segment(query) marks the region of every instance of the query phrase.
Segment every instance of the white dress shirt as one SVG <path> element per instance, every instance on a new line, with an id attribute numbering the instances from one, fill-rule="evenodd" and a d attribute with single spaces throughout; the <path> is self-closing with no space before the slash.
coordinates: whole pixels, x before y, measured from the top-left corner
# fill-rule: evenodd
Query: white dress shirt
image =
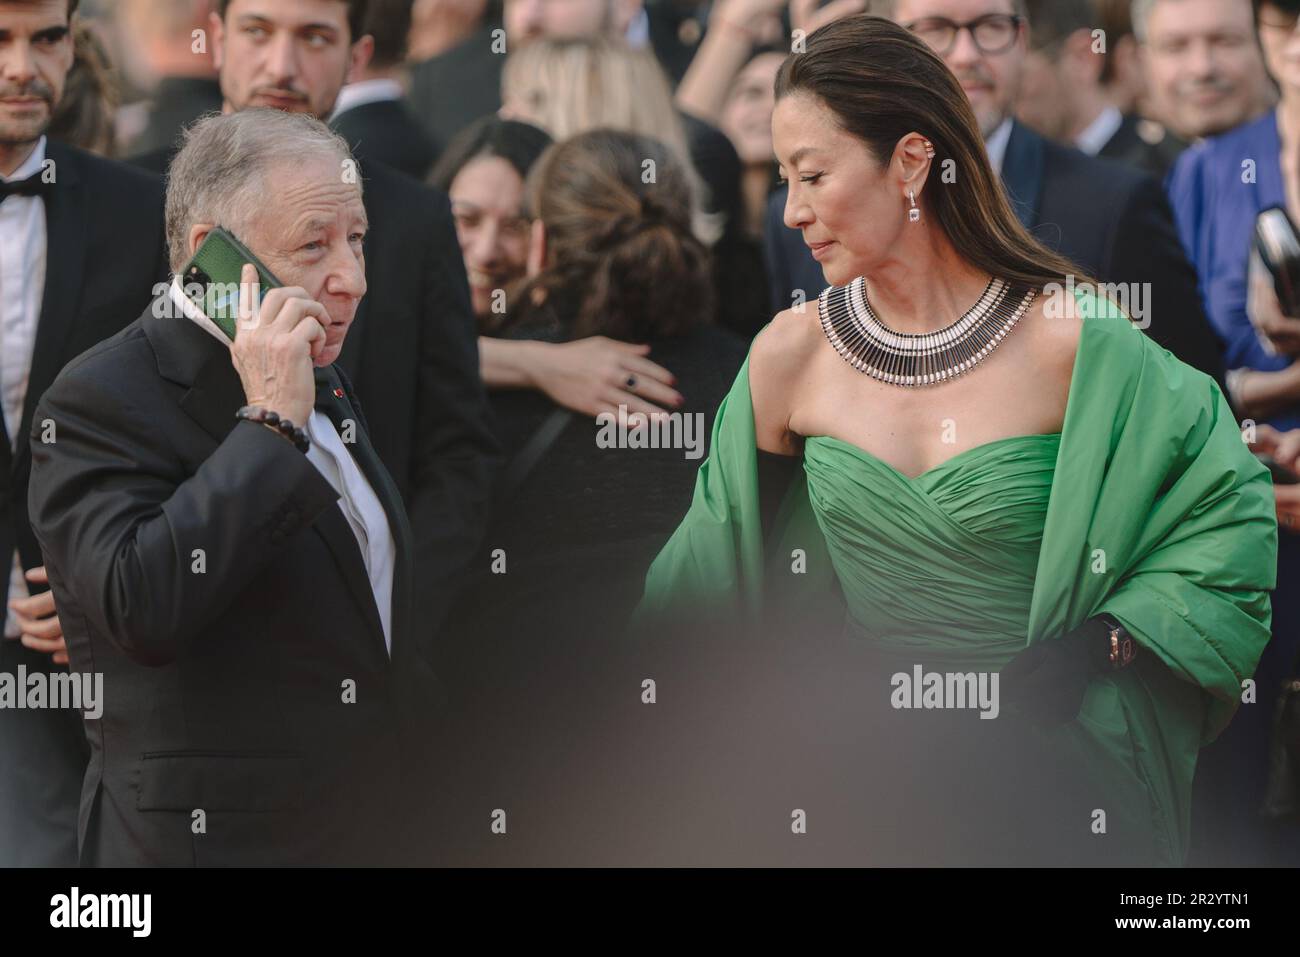
<path id="1" fill-rule="evenodd" d="M 400 82 L 392 79 L 378 78 L 347 84 L 342 87 L 336 100 L 335 107 L 330 119 L 331 121 L 347 110 L 372 103 L 403 100 L 405 94 Z"/>
<path id="2" fill-rule="evenodd" d="M 986 139 L 986 148 L 991 164 L 1000 177 L 1006 153 L 1012 131 L 1013 121 L 1009 116 Z"/>
<path id="3" fill-rule="evenodd" d="M 16 448 L 39 320 L 46 273 L 47 229 L 44 201 L 40 196 L 15 196 L 0 200 L 0 400 L 12 452 Z M 28 158 L 11 176 L 1 177 L 6 181 L 23 180 L 41 172 L 45 159 L 46 139 L 42 136 Z M 9 600 L 29 596 L 16 548 L 10 570 Z M 7 606 L 4 635 L 12 639 L 21 633 L 13 613 Z"/>
<path id="4" fill-rule="evenodd" d="M 1116 135 L 1123 123 L 1123 114 L 1116 106 L 1110 105 L 1105 108 L 1091 124 L 1076 138 L 1075 144 L 1082 152 L 1096 157 L 1109 141 Z"/>
<path id="5" fill-rule="evenodd" d="M 385 511 L 373 488 L 331 421 L 322 411 L 313 410 L 304 428 L 311 442 L 307 457 L 340 496 L 340 507 L 357 540 L 367 572 L 383 629 L 386 646 L 391 657 L 392 589 L 396 548 Z M 182 291 L 180 277 L 175 277 L 170 292 L 171 298 L 184 314 L 228 347 L 231 340 Z"/>

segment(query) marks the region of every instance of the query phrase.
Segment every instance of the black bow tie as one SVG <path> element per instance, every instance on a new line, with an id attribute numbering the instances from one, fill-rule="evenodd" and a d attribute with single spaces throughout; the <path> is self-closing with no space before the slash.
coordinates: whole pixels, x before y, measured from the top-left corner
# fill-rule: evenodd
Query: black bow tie
<path id="1" fill-rule="evenodd" d="M 41 174 L 37 173 L 23 180 L 11 181 L 0 181 L 0 202 L 12 195 L 35 197 L 49 195 L 53 183 L 44 181 Z"/>

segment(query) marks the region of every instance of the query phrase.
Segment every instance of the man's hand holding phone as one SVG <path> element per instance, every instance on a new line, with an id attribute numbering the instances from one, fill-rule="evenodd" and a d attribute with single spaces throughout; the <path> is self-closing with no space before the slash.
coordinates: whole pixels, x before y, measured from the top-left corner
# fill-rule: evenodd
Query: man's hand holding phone
<path id="1" fill-rule="evenodd" d="M 1248 271 L 1247 302 L 1247 314 L 1266 350 L 1273 354 L 1300 355 L 1300 318 L 1286 316 L 1283 312 L 1273 281 L 1257 252 L 1252 252 Z"/>
<path id="2" fill-rule="evenodd" d="M 261 296 L 257 271 L 250 263 L 242 267 L 237 332 L 231 348 L 232 362 L 242 382 L 248 405 L 272 411 L 304 429 L 315 402 L 314 360 L 324 346 L 329 318 L 324 306 L 310 298 L 306 290 L 300 287 L 277 287 Z"/>

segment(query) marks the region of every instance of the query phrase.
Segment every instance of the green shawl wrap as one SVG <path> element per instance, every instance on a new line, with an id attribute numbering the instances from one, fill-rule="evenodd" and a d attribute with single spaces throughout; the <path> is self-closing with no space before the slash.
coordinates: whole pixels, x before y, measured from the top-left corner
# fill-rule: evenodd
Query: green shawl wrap
<path id="1" fill-rule="evenodd" d="M 1190 829 L 1191 784 L 1199 747 L 1213 740 L 1228 724 L 1270 635 L 1269 592 L 1275 585 L 1277 528 L 1269 473 L 1250 453 L 1225 398 L 1211 378 L 1183 364 L 1140 332 L 1111 304 L 1088 295 L 1077 299 L 1086 316 L 1069 391 L 1024 642 L 1053 639 L 1093 615 L 1107 611 L 1124 624 L 1143 647 L 1135 666 L 1092 681 L 1077 720 L 1052 732 L 1107 778 L 1115 814 L 1138 815 L 1152 834 L 1161 861 L 1182 863 Z M 797 620 L 802 610 L 828 607 L 836 574 L 810 504 L 805 475 L 800 475 L 784 501 L 766 551 L 760 527 L 755 432 L 746 361 L 716 417 L 709 456 L 699 470 L 691 509 L 650 568 L 635 624 L 643 629 L 686 612 L 762 627 Z M 792 550 L 802 549 L 807 572 L 790 575 Z"/>

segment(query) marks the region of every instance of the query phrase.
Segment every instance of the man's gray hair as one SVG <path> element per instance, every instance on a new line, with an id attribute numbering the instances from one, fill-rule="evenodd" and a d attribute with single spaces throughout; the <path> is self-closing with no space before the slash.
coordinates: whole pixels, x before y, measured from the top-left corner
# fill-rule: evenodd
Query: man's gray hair
<path id="1" fill-rule="evenodd" d="M 240 236 L 247 231 L 253 216 L 267 201 L 264 185 L 266 171 L 279 162 L 300 163 L 305 156 L 324 153 L 339 161 L 341 177 L 350 170 L 360 192 L 360 176 L 347 141 L 313 116 L 259 107 L 225 115 L 215 114 L 202 117 L 185 131 L 183 145 L 169 169 L 166 194 L 166 231 L 171 269 L 178 273 L 189 259 L 189 234 L 193 224 L 217 224 Z"/>

